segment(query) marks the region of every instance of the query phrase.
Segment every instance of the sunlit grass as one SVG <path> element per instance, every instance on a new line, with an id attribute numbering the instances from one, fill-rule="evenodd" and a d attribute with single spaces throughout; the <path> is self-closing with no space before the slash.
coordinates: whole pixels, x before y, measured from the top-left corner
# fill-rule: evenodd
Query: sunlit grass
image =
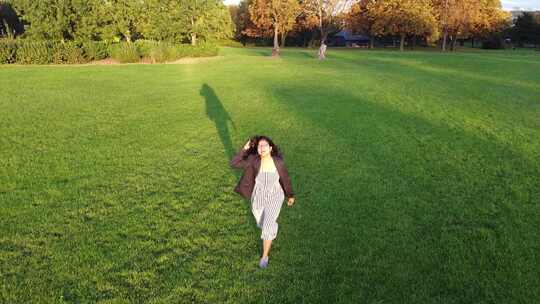
<path id="1" fill-rule="evenodd" d="M 181 65 L 71 66 L 6 66 L 0 68 L 0 219 L 0 303 L 58 302 L 151 303 L 280 303 L 531 303 L 540 297 L 540 236 L 540 73 L 538 52 L 488 52 L 458 53 L 332 50 L 324 63 L 315 59 L 315 50 L 286 49 L 281 59 L 269 59 L 270 49 L 223 49 L 217 60 Z M 281 210 L 279 235 L 273 247 L 269 268 L 263 271 L 257 268 L 261 240 L 247 203 L 232 191 L 239 175 L 228 167 L 228 160 L 250 135 L 269 134 L 282 148 L 297 195 L 297 206 Z"/>

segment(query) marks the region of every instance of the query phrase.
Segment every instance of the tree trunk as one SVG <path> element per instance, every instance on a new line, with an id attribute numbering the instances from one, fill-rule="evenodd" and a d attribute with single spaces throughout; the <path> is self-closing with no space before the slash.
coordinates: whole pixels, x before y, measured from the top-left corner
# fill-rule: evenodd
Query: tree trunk
<path id="1" fill-rule="evenodd" d="M 401 33 L 400 36 L 400 51 L 403 52 L 404 50 L 405 37 L 406 37 L 405 33 Z"/>
<path id="2" fill-rule="evenodd" d="M 326 49 L 327 47 L 325 43 L 327 36 L 327 34 L 321 32 L 321 44 L 319 50 L 319 58 L 320 60 L 324 60 L 326 57 Z"/>
<path id="3" fill-rule="evenodd" d="M 196 45 L 196 35 L 195 33 L 191 33 L 191 45 L 194 46 Z M 191 20 L 191 29 L 193 30 L 195 25 L 195 21 L 192 16 Z"/>
<path id="4" fill-rule="evenodd" d="M 454 51 L 456 50 L 457 41 L 457 37 L 453 37 L 452 42 L 451 50 Z"/>
<path id="5" fill-rule="evenodd" d="M 445 28 L 443 35 L 442 47 L 442 51 L 445 52 L 446 50 L 446 46 L 448 34 L 447 30 Z"/>
<path id="6" fill-rule="evenodd" d="M 129 29 L 124 33 L 124 37 L 125 36 L 127 42 L 130 43 L 131 41 L 131 33 Z"/>
<path id="7" fill-rule="evenodd" d="M 319 5 L 319 26 L 321 38 L 321 42 L 319 50 L 319 60 L 324 60 L 326 57 L 326 46 L 325 42 L 327 37 L 326 38 L 326 34 L 325 29 L 324 29 L 322 20 L 323 16 L 322 10 L 322 6 Z"/>
<path id="8" fill-rule="evenodd" d="M 309 42 L 308 47 L 310 48 L 314 48 L 316 44 L 316 38 L 314 34 L 312 34 L 310 39 Z"/>
<path id="9" fill-rule="evenodd" d="M 287 35 L 287 32 L 283 32 L 281 36 L 281 48 L 284 48 L 285 46 L 286 39 Z"/>
<path id="10" fill-rule="evenodd" d="M 321 42 L 321 47 L 320 45 L 318 56 L 319 60 L 324 60 L 326 57 L 326 44 L 322 43 Z"/>
<path id="11" fill-rule="evenodd" d="M 412 40 L 412 44 L 411 48 L 414 49 L 415 49 L 417 42 L 417 36 L 415 35 L 413 35 Z"/>
<path id="12" fill-rule="evenodd" d="M 274 42 L 272 52 L 272 56 L 275 57 L 279 57 L 280 53 L 278 37 L 278 24 L 275 24 L 274 27 Z"/>
<path id="13" fill-rule="evenodd" d="M 370 49 L 374 49 L 374 43 L 375 37 L 373 34 L 370 38 L 369 47 Z"/>

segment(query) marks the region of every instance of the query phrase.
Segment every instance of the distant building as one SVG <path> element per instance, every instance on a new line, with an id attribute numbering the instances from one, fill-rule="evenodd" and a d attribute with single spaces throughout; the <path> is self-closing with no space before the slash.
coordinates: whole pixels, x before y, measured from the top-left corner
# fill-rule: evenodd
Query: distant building
<path id="1" fill-rule="evenodd" d="M 359 47 L 366 47 L 369 45 L 370 39 L 368 36 L 362 35 L 357 35 L 353 34 L 351 30 L 347 29 L 344 29 L 328 38 L 328 45 L 333 46 Z"/>

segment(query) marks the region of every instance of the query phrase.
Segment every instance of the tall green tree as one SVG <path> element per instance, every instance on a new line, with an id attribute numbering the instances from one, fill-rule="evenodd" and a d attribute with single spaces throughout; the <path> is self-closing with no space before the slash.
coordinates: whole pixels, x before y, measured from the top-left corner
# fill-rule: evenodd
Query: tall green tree
<path id="1" fill-rule="evenodd" d="M 75 29 L 74 28 L 77 17 L 72 5 L 71 0 L 19 0 L 12 3 L 20 15 L 23 21 L 27 26 L 25 36 L 33 39 L 44 40 L 66 40 L 73 39 Z"/>
<path id="2" fill-rule="evenodd" d="M 196 44 L 198 39 L 209 40 L 226 38 L 232 36 L 233 28 L 230 15 L 227 9 L 220 0 L 13 0 L 14 5 L 27 27 L 26 36 L 33 39 L 56 40 L 124 40 L 130 42 L 135 39 L 144 38 L 160 40 L 167 40 L 179 42 L 189 40 L 192 44 Z"/>
<path id="3" fill-rule="evenodd" d="M 102 3 L 98 0 L 71 0 L 71 4 L 74 15 L 73 20 L 73 39 L 80 41 L 92 41 L 101 40 L 101 33 L 105 22 L 100 14 L 99 8 Z"/>
<path id="4" fill-rule="evenodd" d="M 221 39 L 231 37 L 233 33 L 233 27 L 230 14 L 223 2 L 219 0 L 180 0 L 180 13 L 183 18 L 181 19 L 187 34 L 188 35 L 192 45 L 196 45 L 199 38 L 210 40 Z"/>
<path id="5" fill-rule="evenodd" d="M 143 6 L 144 2 L 139 0 L 100 0 L 98 10 L 103 21 L 102 37 L 106 39 L 123 39 L 130 42 L 137 37 L 140 32 L 142 25 Z"/>
<path id="6" fill-rule="evenodd" d="M 141 32 L 143 37 L 147 39 L 163 41 L 181 42 L 186 37 L 186 29 L 184 23 L 183 13 L 180 6 L 180 1 L 174 0 L 145 0 L 143 9 L 144 13 L 141 17 Z"/>

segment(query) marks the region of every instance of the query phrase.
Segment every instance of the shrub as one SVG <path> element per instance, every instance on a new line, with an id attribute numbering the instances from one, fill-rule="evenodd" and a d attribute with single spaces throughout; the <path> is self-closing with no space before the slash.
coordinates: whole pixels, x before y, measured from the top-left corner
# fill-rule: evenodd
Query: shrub
<path id="1" fill-rule="evenodd" d="M 175 50 L 175 59 L 178 59 L 186 57 L 203 57 L 216 56 L 218 53 L 218 49 L 217 45 L 208 43 L 201 43 L 196 46 L 181 44 L 176 45 Z"/>
<path id="2" fill-rule="evenodd" d="M 0 64 L 14 63 L 16 61 L 16 57 L 17 45 L 16 40 L 12 39 L 0 39 Z"/>
<path id="3" fill-rule="evenodd" d="M 140 56 L 145 57 L 150 57 L 152 51 L 156 46 L 159 42 L 158 41 L 146 40 L 138 40 L 134 42 L 139 52 Z"/>
<path id="4" fill-rule="evenodd" d="M 157 62 L 161 63 L 162 62 L 171 61 L 176 59 L 176 53 L 175 46 L 171 44 L 164 42 L 159 42 L 152 50 L 150 56 L 153 62 Z"/>
<path id="5" fill-rule="evenodd" d="M 139 62 L 142 56 L 149 59 L 153 62 L 163 62 L 172 61 L 186 57 L 199 57 L 214 56 L 218 54 L 218 48 L 216 44 L 206 43 L 201 43 L 196 46 L 160 41 L 140 40 L 133 43 L 124 42 L 112 44 L 100 41 L 87 41 L 80 43 L 72 41 L 63 42 L 47 41 L 33 41 L 21 39 L 0 39 L 0 63 L 43 64 L 66 64 L 83 63 L 89 60 L 99 60 L 109 57 L 109 56 L 122 63 Z"/>
<path id="6" fill-rule="evenodd" d="M 123 42 L 112 46 L 111 53 L 112 58 L 122 63 L 131 63 L 140 61 L 140 55 L 138 50 L 135 44 L 130 42 Z"/>
<path id="7" fill-rule="evenodd" d="M 73 64 L 81 63 L 85 63 L 88 61 L 84 55 L 84 54 L 83 50 L 81 46 L 73 42 L 65 42 L 67 43 L 63 43 L 63 59 L 64 63 Z"/>
<path id="8" fill-rule="evenodd" d="M 164 41 L 160 41 L 138 40 L 136 44 L 140 54 L 144 57 L 150 58 L 152 62 L 164 62 L 177 60 L 186 57 L 196 57 L 213 56 L 217 55 L 218 51 L 217 44 L 201 43 L 197 46 L 193 46 L 185 44 L 177 44 Z"/>
<path id="9" fill-rule="evenodd" d="M 50 42 L 42 41 L 32 41 L 18 40 L 17 45 L 16 62 L 23 64 L 46 64 L 52 62 L 52 48 Z"/>
<path id="10" fill-rule="evenodd" d="M 82 48 L 74 42 L 55 42 L 50 44 L 52 48 L 51 55 L 51 63 L 58 64 L 64 64 L 66 63 L 71 64 L 84 63 L 87 61 L 84 56 Z"/>
<path id="11" fill-rule="evenodd" d="M 108 42 L 100 41 L 87 41 L 82 43 L 82 47 L 84 54 L 87 59 L 91 61 L 94 60 L 101 60 L 110 57 L 110 45 Z"/>
<path id="12" fill-rule="evenodd" d="M 191 56 L 196 57 L 204 57 L 217 56 L 219 51 L 219 50 L 216 44 L 210 43 L 202 43 L 193 48 Z"/>
<path id="13" fill-rule="evenodd" d="M 16 62 L 23 64 L 48 64 L 52 63 L 57 64 L 70 64 L 83 63 L 87 61 L 85 57 L 82 49 L 77 43 L 70 41 L 67 42 L 16 40 Z"/>

